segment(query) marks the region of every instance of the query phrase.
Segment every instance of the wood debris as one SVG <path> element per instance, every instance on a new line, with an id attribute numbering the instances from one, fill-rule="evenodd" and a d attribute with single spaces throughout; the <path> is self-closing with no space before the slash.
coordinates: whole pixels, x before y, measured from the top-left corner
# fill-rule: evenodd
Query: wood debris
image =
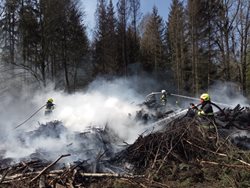
<path id="1" fill-rule="evenodd" d="M 232 178 L 239 174 L 238 179 L 232 179 L 239 185 L 247 182 L 246 177 L 250 170 L 250 156 L 247 148 L 242 148 L 234 142 L 241 136 L 236 136 L 235 131 L 248 131 L 249 127 L 249 108 L 243 108 L 238 105 L 233 109 L 224 109 L 224 113 L 216 112 L 215 120 L 206 123 L 202 122 L 199 118 L 186 116 L 177 118 L 170 123 L 165 125 L 164 130 L 150 133 L 146 135 L 140 135 L 132 145 L 126 145 L 125 149 L 115 154 L 107 155 L 106 153 L 110 147 L 105 146 L 106 150 L 97 152 L 91 161 L 86 160 L 78 161 L 68 165 L 59 161 L 63 158 L 67 158 L 71 155 L 69 154 L 59 156 L 54 162 L 41 160 L 22 161 L 17 164 L 3 166 L 0 170 L 0 183 L 1 187 L 40 187 L 64 188 L 69 187 L 98 187 L 101 183 L 103 187 L 111 187 L 116 184 L 132 187 L 173 187 L 171 181 L 175 185 L 179 185 L 187 179 L 192 179 L 192 183 L 207 183 L 209 179 L 220 182 L 216 185 L 221 185 L 220 183 L 226 170 L 230 171 L 226 174 Z M 80 134 L 78 138 L 90 138 L 85 134 Z M 100 140 L 107 144 L 104 136 L 100 136 Z M 217 124 L 218 119 L 222 124 Z M 97 130 L 99 134 L 104 132 Z M 4 163 L 4 158 L 0 163 Z M 243 139 L 243 142 L 248 139 Z M 111 155 L 111 158 L 106 157 Z"/>

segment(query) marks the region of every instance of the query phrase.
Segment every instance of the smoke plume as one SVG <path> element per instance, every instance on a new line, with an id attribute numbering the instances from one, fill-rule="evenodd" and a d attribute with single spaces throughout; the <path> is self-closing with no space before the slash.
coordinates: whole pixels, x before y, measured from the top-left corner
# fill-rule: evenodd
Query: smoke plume
<path id="1" fill-rule="evenodd" d="M 27 88 L 22 91 L 17 92 L 13 92 L 7 96 L 3 96 L 5 100 L 2 103 L 2 107 L 0 116 L 1 122 L 1 138 L 2 144 L 0 148 L 5 157 L 16 158 L 26 157 L 39 151 L 39 155 L 46 154 L 44 157 L 53 159 L 60 155 L 71 150 L 75 147 L 74 149 L 79 149 L 84 146 L 86 150 L 96 150 L 98 153 L 100 149 L 94 137 L 90 137 L 83 143 L 78 142 L 80 138 L 76 138 L 73 133 L 83 133 L 90 130 L 90 128 L 99 128 L 103 129 L 108 126 L 111 131 L 124 142 L 131 143 L 148 127 L 135 121 L 135 117 L 136 111 L 140 108 L 138 104 L 144 101 L 144 96 L 136 91 L 141 90 L 135 82 L 128 79 L 119 79 L 112 81 L 104 80 L 100 78 L 90 84 L 88 88 L 84 91 L 79 91 L 73 94 L 67 94 L 62 91 L 58 91 L 52 90 L 53 86 L 44 89 L 33 91 Z M 32 133 L 42 125 L 56 120 L 60 121 L 65 129 L 61 131 L 59 137 L 51 136 L 52 133 L 37 135 Z M 34 114 L 39 109 L 45 104 L 48 98 L 54 98 L 55 108 L 51 116 L 44 116 L 44 108 Z M 72 142 L 73 144 L 67 148 Z M 19 127 L 15 129 L 18 125 Z"/>

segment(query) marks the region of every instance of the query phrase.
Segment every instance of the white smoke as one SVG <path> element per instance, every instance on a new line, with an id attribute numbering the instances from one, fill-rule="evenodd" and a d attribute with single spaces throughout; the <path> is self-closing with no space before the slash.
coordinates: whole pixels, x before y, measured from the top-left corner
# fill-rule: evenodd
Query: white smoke
<path id="1" fill-rule="evenodd" d="M 243 96 L 241 90 L 240 86 L 235 83 L 229 82 L 225 82 L 217 81 L 216 83 L 212 85 L 209 91 L 209 92 L 211 96 L 212 100 L 217 102 L 229 105 L 230 107 L 234 107 L 239 104 L 242 106 L 249 106 L 249 102 L 247 98 Z"/>
<path id="2" fill-rule="evenodd" d="M 191 103 L 199 104 L 200 97 L 202 93 L 208 93 L 210 96 L 212 101 L 216 104 L 221 108 L 233 108 L 237 105 L 239 104 L 243 107 L 249 107 L 249 100 L 245 97 L 242 94 L 242 92 L 240 86 L 235 83 L 229 82 L 216 81 L 213 85 L 210 86 L 208 90 L 205 90 L 196 96 L 192 96 L 188 95 L 189 96 L 183 96 L 187 98 L 178 98 L 179 101 L 180 99 L 182 103 L 182 107 L 186 108 L 190 105 L 188 104 Z M 215 111 L 218 111 L 218 108 L 214 108 Z"/>
<path id="3" fill-rule="evenodd" d="M 100 143 L 95 140 L 97 136 L 85 137 L 85 141 L 78 142 L 79 138 L 72 136 L 74 132 L 85 132 L 89 130 L 89 127 L 102 128 L 107 126 L 122 140 L 128 143 L 133 143 L 137 138 L 141 134 L 151 126 L 145 125 L 135 121 L 136 112 L 141 109 L 137 104 L 142 103 L 147 93 L 142 94 L 137 91 L 151 90 L 137 80 L 133 79 L 119 79 L 110 81 L 99 78 L 90 84 L 86 90 L 77 92 L 73 94 L 68 94 L 62 91 L 55 91 L 52 86 L 45 89 L 40 89 L 35 91 L 27 88 L 21 90 L 18 88 L 11 88 L 11 95 L 7 95 L 1 96 L 0 121 L 0 156 L 20 159 L 40 152 L 41 156 L 46 151 L 45 158 L 53 160 L 62 154 L 67 153 L 74 149 L 83 152 L 75 154 L 72 160 L 80 158 L 88 157 L 85 151 L 93 151 L 96 155 L 101 149 Z M 247 101 L 241 94 L 225 84 L 218 83 L 212 87 L 209 91 L 213 101 L 234 105 L 238 104 L 247 105 Z M 67 131 L 61 133 L 59 137 L 52 137 L 41 135 L 30 137 L 26 136 L 30 131 L 39 129 L 40 125 L 55 120 L 61 121 L 63 125 L 67 128 Z M 48 98 L 53 98 L 56 105 L 55 109 L 51 116 L 44 116 L 44 108 L 35 114 L 36 111 L 45 104 Z M 152 79 L 147 82 L 152 84 Z M 148 81 L 143 80 L 144 84 Z M 16 130 L 14 128 L 20 125 Z"/>
<path id="4" fill-rule="evenodd" d="M 136 92 L 134 83 L 129 80 L 120 79 L 113 81 L 98 79 L 89 85 L 88 89 L 84 91 L 79 91 L 73 94 L 67 94 L 62 91 L 56 91 L 49 87 L 45 89 L 32 92 L 27 89 L 18 93 L 18 97 L 5 96 L 5 100 L 2 103 L 2 107 L 0 116 L 1 122 L 0 128 L 1 130 L 1 145 L 0 150 L 6 152 L 4 157 L 19 158 L 26 157 L 37 151 L 45 150 L 50 154 L 49 158 L 54 159 L 67 151 L 66 145 L 74 142 L 73 147 L 80 147 L 78 143 L 75 143 L 75 138 L 69 137 L 69 132 L 75 132 L 82 132 L 87 131 L 90 127 L 103 128 L 107 125 L 117 135 L 123 140 L 128 143 L 133 143 L 135 140 L 147 127 L 139 123 L 134 120 L 136 113 L 139 109 L 138 103 L 141 103 L 145 98 Z M 25 137 L 26 132 L 38 129 L 40 125 L 55 120 L 61 121 L 68 131 L 67 133 L 60 135 L 60 138 L 52 138 L 41 136 L 36 137 L 31 140 Z M 48 98 L 53 98 L 56 107 L 51 116 L 48 117 L 44 115 L 44 108 L 35 114 L 36 111 L 45 104 Z M 89 140 L 88 147 L 95 150 L 96 145 Z M 23 136 L 20 142 L 20 133 Z M 29 118 L 28 122 L 24 122 Z M 30 118 L 33 114 L 34 116 Z M 15 129 L 18 125 L 19 127 Z"/>
<path id="5" fill-rule="evenodd" d="M 117 80 L 112 82 L 106 81 L 101 81 L 97 80 L 90 85 L 87 91 L 78 92 L 73 94 L 66 94 L 62 92 L 49 91 L 43 96 L 36 96 L 36 101 L 41 101 L 37 105 L 41 105 L 49 98 L 53 98 L 56 105 L 56 107 L 52 115 L 49 120 L 55 119 L 63 122 L 66 127 L 73 131 L 83 131 L 90 126 L 99 127 L 103 128 L 107 125 L 117 132 L 121 137 L 127 141 L 134 140 L 137 135 L 138 137 L 138 132 L 136 132 L 136 128 L 135 123 L 129 114 L 136 114 L 136 111 L 140 108 L 136 105 L 144 99 L 142 98 L 138 98 L 139 94 L 135 92 L 132 88 L 129 88 L 129 82 L 124 80 Z M 45 121 L 49 121 L 43 115 L 39 117 L 39 122 Z"/>

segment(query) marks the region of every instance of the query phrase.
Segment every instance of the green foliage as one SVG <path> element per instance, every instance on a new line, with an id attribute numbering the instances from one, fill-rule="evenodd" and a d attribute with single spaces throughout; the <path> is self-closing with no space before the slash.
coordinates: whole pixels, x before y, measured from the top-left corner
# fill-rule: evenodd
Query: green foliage
<path id="1" fill-rule="evenodd" d="M 97 22 L 95 34 L 94 48 L 93 52 L 96 72 L 101 75 L 108 75 L 112 76 L 117 74 L 119 68 L 117 58 L 118 54 L 117 47 L 118 43 L 117 42 L 116 25 L 117 21 L 115 17 L 114 7 L 113 6 L 112 1 L 107 5 L 106 6 L 106 1 L 100 0 L 98 4 L 97 11 Z"/>
<path id="2" fill-rule="evenodd" d="M 182 4 L 179 0 L 173 0 L 168 20 L 168 29 L 165 35 L 167 39 L 168 45 L 167 45 L 169 53 L 170 58 L 170 62 L 172 69 L 174 72 L 178 92 L 184 88 L 191 81 L 191 77 L 188 76 L 192 70 L 191 69 L 190 62 L 187 57 L 188 57 L 187 50 L 187 40 L 185 31 L 186 31 L 184 8 Z"/>
<path id="3" fill-rule="evenodd" d="M 21 1 L 6 1 L 4 5 L 6 7 L 10 7 L 10 9 L 4 9 L 3 16 L 0 20 L 1 22 L 11 15 L 15 18 L 12 23 L 8 22 L 4 23 L 7 32 L 11 32 L 11 34 L 1 36 L 10 42 L 9 44 L 5 43 L 2 44 L 3 48 L 2 49 L 8 48 L 8 51 L 1 51 L 2 56 L 4 61 L 13 65 L 13 68 L 17 67 L 22 68 L 27 71 L 25 76 L 29 73 L 41 84 L 46 85 L 48 81 L 54 80 L 56 87 L 66 88 L 68 92 L 75 86 L 78 79 L 77 76 L 77 70 L 88 52 L 88 46 L 89 44 L 86 32 L 86 28 L 82 22 L 83 15 L 78 6 L 78 1 L 58 0 L 51 1 L 49 0 L 36 1 L 25 0 Z M 11 35 L 11 41 L 9 38 Z M 8 47 L 10 44 L 11 48 Z"/>
<path id="4" fill-rule="evenodd" d="M 55 83 L 56 87 L 64 88 L 69 92 L 83 86 L 98 75 L 111 77 L 120 76 L 127 76 L 134 73 L 139 74 L 139 67 L 160 80 L 174 81 L 177 87 L 178 92 L 198 93 L 209 88 L 214 81 L 218 80 L 237 81 L 242 87 L 243 93 L 250 92 L 249 49 L 249 27 L 244 23 L 249 23 L 249 13 L 250 1 L 222 1 L 214 0 L 208 1 L 188 0 L 184 1 L 172 0 L 171 8 L 167 22 L 159 15 L 156 7 L 140 21 L 141 16 L 140 9 L 141 0 L 119 0 L 115 7 L 112 0 L 98 0 L 96 11 L 96 26 L 93 33 L 94 38 L 91 45 L 86 32 L 86 23 L 84 19 L 84 12 L 79 5 L 80 0 L 25 0 L 21 1 L 15 0 L 4 0 L 1 5 L 0 30 L 1 60 L 6 64 L 11 65 L 12 75 L 16 67 L 23 69 L 24 74 L 20 75 L 28 82 L 32 80 L 44 85 L 51 81 Z"/>
<path id="5" fill-rule="evenodd" d="M 147 21 L 145 25 L 144 31 L 142 35 L 141 42 L 141 55 L 142 63 L 146 71 L 153 73 L 151 72 L 159 73 L 163 68 L 166 61 L 164 54 L 164 47 L 163 43 L 164 33 L 164 26 L 162 18 L 158 15 L 158 11 L 156 7 L 153 7 L 153 11 L 152 12 L 147 19 Z"/>

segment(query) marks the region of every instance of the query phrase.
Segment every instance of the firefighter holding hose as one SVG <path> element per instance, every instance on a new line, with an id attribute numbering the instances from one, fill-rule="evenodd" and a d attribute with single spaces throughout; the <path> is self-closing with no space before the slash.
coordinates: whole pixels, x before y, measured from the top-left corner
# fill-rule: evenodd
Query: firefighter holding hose
<path id="1" fill-rule="evenodd" d="M 161 93 L 161 97 L 160 98 L 162 107 L 163 105 L 164 107 L 167 103 L 167 96 L 168 96 L 171 94 L 169 93 L 165 90 L 162 90 Z"/>
<path id="2" fill-rule="evenodd" d="M 203 117 L 207 117 L 213 119 L 214 115 L 212 106 L 211 99 L 208 93 L 203 93 L 200 97 L 200 104 L 199 104 L 196 106 L 192 103 L 190 103 L 190 107 L 193 109 L 198 112 L 198 116 Z M 200 110 L 197 106 L 200 106 L 201 104 Z"/>
<path id="3" fill-rule="evenodd" d="M 53 99 L 51 98 L 47 100 L 49 101 L 46 102 L 45 112 L 45 115 L 47 115 L 51 114 L 55 107 L 55 104 L 53 103 Z"/>

